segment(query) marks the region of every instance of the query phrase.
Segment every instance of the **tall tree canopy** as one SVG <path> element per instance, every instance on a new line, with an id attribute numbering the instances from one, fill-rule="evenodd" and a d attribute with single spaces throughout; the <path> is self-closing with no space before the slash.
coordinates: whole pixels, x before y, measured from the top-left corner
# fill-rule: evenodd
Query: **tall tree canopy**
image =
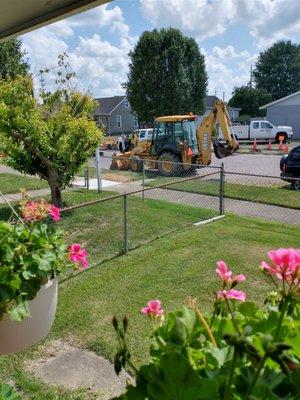
<path id="1" fill-rule="evenodd" d="M 253 88 L 250 86 L 242 86 L 234 88 L 232 97 L 229 101 L 229 106 L 241 108 L 240 115 L 247 115 L 250 117 L 265 116 L 265 110 L 259 110 L 259 107 L 272 101 L 271 95 L 267 93 L 265 89 Z"/>
<path id="2" fill-rule="evenodd" d="M 130 52 L 131 61 L 129 68 L 127 87 L 127 95 L 132 108 L 137 114 L 140 121 L 151 122 L 155 116 L 186 113 L 190 112 L 203 113 L 204 109 L 204 97 L 206 93 L 207 79 L 204 56 L 200 52 L 198 46 L 194 39 L 183 36 L 179 30 L 171 28 L 159 30 L 147 31 L 141 35 L 137 44 L 132 52 Z"/>
<path id="3" fill-rule="evenodd" d="M 262 88 L 272 95 L 272 99 L 275 100 L 286 96 L 300 90 L 300 45 L 293 43 L 290 41 L 278 41 L 265 51 L 260 53 L 253 73 L 257 88 Z"/>
<path id="4" fill-rule="evenodd" d="M 22 41 L 19 39 L 11 39 L 0 44 L 0 79 L 14 78 L 20 75 L 26 75 L 29 69 L 29 65 L 24 58 L 25 52 L 21 50 Z"/>

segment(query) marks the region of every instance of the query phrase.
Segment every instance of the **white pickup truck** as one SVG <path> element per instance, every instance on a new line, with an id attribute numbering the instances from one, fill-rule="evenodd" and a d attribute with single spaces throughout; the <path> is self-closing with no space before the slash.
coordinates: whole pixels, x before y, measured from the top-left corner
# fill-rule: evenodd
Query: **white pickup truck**
<path id="1" fill-rule="evenodd" d="M 282 137 L 283 142 L 286 142 L 287 139 L 292 139 L 293 134 L 292 127 L 288 126 L 276 126 L 267 121 L 251 121 L 249 125 L 232 125 L 232 131 L 234 135 L 237 140 L 255 140 L 253 139 L 262 140 L 268 140 L 270 139 L 279 142 Z M 221 132 L 218 138 L 223 139 Z"/>

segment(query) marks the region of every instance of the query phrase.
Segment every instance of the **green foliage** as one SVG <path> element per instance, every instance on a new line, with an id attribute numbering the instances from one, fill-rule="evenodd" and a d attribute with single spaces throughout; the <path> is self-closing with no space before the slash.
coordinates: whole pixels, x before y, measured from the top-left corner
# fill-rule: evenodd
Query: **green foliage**
<path id="1" fill-rule="evenodd" d="M 267 93 L 265 89 L 253 88 L 249 86 L 242 86 L 240 87 L 236 87 L 233 91 L 233 95 L 229 101 L 229 106 L 241 108 L 240 115 L 246 115 L 252 117 L 260 117 L 265 115 L 266 111 L 264 110 L 259 110 L 259 107 L 268 103 L 272 101 L 271 95 Z"/>
<path id="2" fill-rule="evenodd" d="M 143 33 L 134 49 L 130 54 L 131 59 L 127 85 L 127 95 L 132 108 L 137 114 L 140 122 L 152 122 L 155 116 L 164 115 L 181 114 L 192 112 L 199 114 L 204 113 L 204 100 L 207 84 L 207 76 L 204 57 L 200 52 L 197 44 L 194 39 L 183 36 L 179 30 L 168 28 L 170 29 L 155 30 Z"/>
<path id="3" fill-rule="evenodd" d="M 26 75 L 29 69 L 29 65 L 25 59 L 24 61 L 25 52 L 21 50 L 22 40 L 15 38 L 6 41 L 0 44 L 0 79 L 13 79 L 20 75 Z"/>
<path id="4" fill-rule="evenodd" d="M 0 382 L 0 400 L 21 400 L 21 398 L 18 394 L 13 387 L 7 384 L 1 384 Z"/>
<path id="5" fill-rule="evenodd" d="M 276 100 L 300 90 L 300 45 L 293 43 L 290 41 L 279 41 L 275 43 L 268 49 L 260 53 L 253 73 L 257 88 L 264 89 L 271 94 L 273 100 Z"/>
<path id="6" fill-rule="evenodd" d="M 0 222 L 0 262 L 1 266 L 0 273 L 0 321 L 6 312 L 12 320 L 20 321 L 29 314 L 27 303 L 30 300 L 34 299 L 41 286 L 58 274 L 59 274 L 67 261 L 67 251 L 63 236 L 63 232 L 53 224 L 47 224 L 42 222 L 28 225 Z"/>
<path id="7" fill-rule="evenodd" d="M 154 317 L 154 322 L 157 326 L 154 332 L 154 341 L 150 349 L 151 361 L 137 370 L 132 364 L 126 341 L 126 331 L 118 332 L 119 353 L 126 349 L 123 360 L 117 372 L 127 363 L 137 372 L 136 386 L 128 386 L 126 393 L 117 399 L 124 400 L 189 400 L 216 399 L 231 400 L 286 399 L 297 400 L 300 395 L 299 367 L 300 355 L 300 320 L 299 316 L 300 304 L 296 304 L 298 287 L 295 282 L 293 291 L 296 295 L 295 302 L 290 294 L 273 294 L 267 298 L 265 308 L 250 302 L 236 304 L 234 300 L 216 300 L 213 316 L 206 315 L 206 321 L 194 300 L 191 304 L 191 308 L 183 308 L 178 311 L 169 313 L 166 318 Z M 284 304 L 289 303 L 291 307 L 285 312 Z"/>
<path id="8" fill-rule="evenodd" d="M 29 77 L 20 77 L 13 80 L 0 81 L 0 151 L 6 154 L 5 163 L 18 171 L 31 175 L 38 175 L 43 179 L 47 181 L 51 189 L 52 201 L 56 206 L 61 206 L 60 191 L 70 183 L 81 166 L 93 153 L 98 144 L 101 137 L 101 132 L 90 116 L 94 106 L 94 102 L 90 96 L 71 89 L 61 89 L 62 85 L 74 75 L 64 70 L 64 75 L 57 80 L 58 89 L 52 93 L 48 92 L 41 92 L 42 104 L 34 97 L 32 82 Z"/>

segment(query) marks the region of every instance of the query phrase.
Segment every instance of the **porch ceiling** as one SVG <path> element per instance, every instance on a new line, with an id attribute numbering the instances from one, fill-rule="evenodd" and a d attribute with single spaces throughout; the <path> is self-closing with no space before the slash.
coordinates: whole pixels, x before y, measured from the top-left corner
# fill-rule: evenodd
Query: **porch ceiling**
<path id="1" fill-rule="evenodd" d="M 87 10 L 111 1 L 112 0 L 0 0 L 0 41 L 3 41 L 9 38 L 23 34 L 46 25 Z"/>

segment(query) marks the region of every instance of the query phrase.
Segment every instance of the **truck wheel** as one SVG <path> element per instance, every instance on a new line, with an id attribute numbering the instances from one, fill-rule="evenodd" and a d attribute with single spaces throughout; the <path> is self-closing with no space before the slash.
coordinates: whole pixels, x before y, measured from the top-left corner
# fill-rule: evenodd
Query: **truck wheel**
<path id="1" fill-rule="evenodd" d="M 277 133 L 276 137 L 275 139 L 278 144 L 280 142 L 279 138 L 280 136 L 284 137 L 283 142 L 284 143 L 286 143 L 287 139 L 287 134 L 283 132 L 281 133 Z"/>
<path id="2" fill-rule="evenodd" d="M 181 162 L 178 156 L 171 152 L 166 152 L 160 155 L 157 163 L 158 169 L 161 175 L 165 176 L 180 175 L 182 172 L 182 166 L 178 164 L 181 163 Z"/>
<path id="3" fill-rule="evenodd" d="M 291 183 L 291 187 L 293 190 L 300 191 L 300 180 L 296 180 Z"/>

